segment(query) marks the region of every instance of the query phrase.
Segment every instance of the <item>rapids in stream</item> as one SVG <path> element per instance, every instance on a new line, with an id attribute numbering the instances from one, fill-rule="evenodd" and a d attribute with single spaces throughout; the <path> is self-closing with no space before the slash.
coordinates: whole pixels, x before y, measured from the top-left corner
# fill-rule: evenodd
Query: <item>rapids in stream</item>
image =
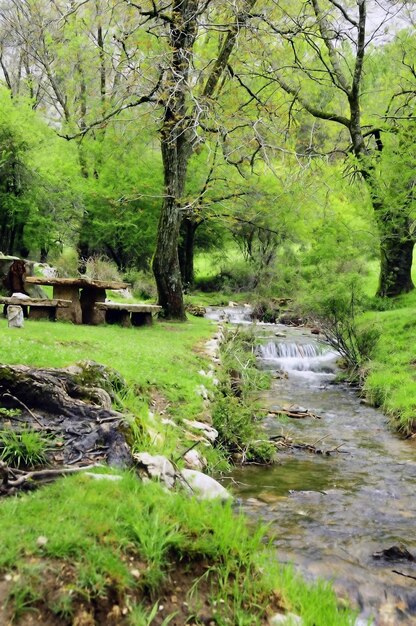
<path id="1" fill-rule="evenodd" d="M 332 581 L 339 596 L 347 598 L 361 615 L 356 624 L 367 624 L 370 617 L 378 626 L 393 626 L 401 624 L 416 624 L 416 580 L 402 575 L 416 576 L 416 561 L 376 559 L 373 554 L 394 546 L 403 545 L 416 557 L 416 441 L 401 439 L 389 429 L 386 416 L 378 410 L 363 404 L 355 391 L 346 385 L 335 384 L 337 354 L 305 329 L 257 324 L 258 333 L 263 335 L 258 347 L 259 367 L 272 371 L 284 372 L 284 377 L 273 379 L 271 388 L 261 395 L 263 406 L 271 411 L 292 405 L 301 405 L 322 418 L 291 419 L 272 416 L 266 419 L 264 427 L 268 436 L 283 434 L 292 437 L 294 441 L 311 444 L 326 450 L 341 447 L 329 456 L 303 451 L 284 451 L 279 453 L 278 464 L 269 467 L 249 466 L 234 469 L 232 473 L 233 489 L 246 513 L 269 524 L 281 562 L 292 562 L 306 578 L 321 577 Z"/>

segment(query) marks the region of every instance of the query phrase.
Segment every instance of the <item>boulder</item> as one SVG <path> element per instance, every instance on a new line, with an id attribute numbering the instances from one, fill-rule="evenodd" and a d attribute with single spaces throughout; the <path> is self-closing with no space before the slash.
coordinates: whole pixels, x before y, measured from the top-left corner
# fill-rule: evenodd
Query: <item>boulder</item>
<path id="1" fill-rule="evenodd" d="M 217 481 L 211 477 L 206 475 L 199 471 L 188 469 L 183 469 L 180 474 L 184 480 L 184 487 L 199 499 L 204 500 L 219 499 L 223 501 L 232 499 L 232 495 Z"/>
<path id="2" fill-rule="evenodd" d="M 133 454 L 133 457 L 141 477 L 145 479 L 157 479 L 167 487 L 170 489 L 174 487 L 176 476 L 176 472 L 171 462 L 165 457 L 161 455 L 151 455 L 146 452 Z"/>
<path id="3" fill-rule="evenodd" d="M 188 451 L 183 458 L 185 462 L 187 469 L 202 470 L 206 467 L 207 463 L 206 459 L 203 457 L 201 455 L 197 450 L 193 449 Z"/>
<path id="4" fill-rule="evenodd" d="M 21 306 L 17 305 L 8 305 L 7 310 L 8 328 L 22 328 L 24 325 L 24 321 L 23 310 Z"/>

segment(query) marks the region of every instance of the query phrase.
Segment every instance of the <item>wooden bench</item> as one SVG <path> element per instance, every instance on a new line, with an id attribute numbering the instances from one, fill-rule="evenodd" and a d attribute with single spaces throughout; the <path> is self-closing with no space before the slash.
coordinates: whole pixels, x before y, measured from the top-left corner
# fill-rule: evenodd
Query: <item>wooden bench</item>
<path id="1" fill-rule="evenodd" d="M 150 325 L 152 324 L 152 315 L 160 311 L 162 307 L 157 305 L 139 304 L 133 304 L 110 302 L 96 302 L 92 318 L 92 323 L 96 325 L 101 324 L 105 322 L 111 324 L 119 324 L 124 327 Z"/>
<path id="2" fill-rule="evenodd" d="M 29 312 L 28 319 L 44 319 L 55 320 L 57 309 L 69 307 L 71 304 L 71 300 L 53 299 L 39 299 L 29 298 L 7 297 L 0 297 L 0 304 L 7 305 L 18 305 L 22 307 L 30 307 Z"/>

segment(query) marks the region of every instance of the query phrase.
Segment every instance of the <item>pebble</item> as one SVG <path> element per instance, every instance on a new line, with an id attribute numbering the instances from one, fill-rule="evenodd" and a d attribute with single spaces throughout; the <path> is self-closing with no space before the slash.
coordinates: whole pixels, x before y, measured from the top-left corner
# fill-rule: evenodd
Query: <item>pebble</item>
<path id="1" fill-rule="evenodd" d="M 44 536 L 39 536 L 36 541 L 36 545 L 39 547 L 45 547 L 48 542 L 48 538 Z"/>

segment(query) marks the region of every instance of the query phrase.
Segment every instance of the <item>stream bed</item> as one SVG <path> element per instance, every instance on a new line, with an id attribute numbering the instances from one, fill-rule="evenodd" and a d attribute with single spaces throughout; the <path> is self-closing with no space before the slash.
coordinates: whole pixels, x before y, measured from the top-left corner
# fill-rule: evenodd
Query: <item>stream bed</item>
<path id="1" fill-rule="evenodd" d="M 299 405 L 322 417 L 318 419 L 267 418 L 263 426 L 268 436 L 283 434 L 291 436 L 294 441 L 311 444 L 326 450 L 340 446 L 339 450 L 327 456 L 305 451 L 280 451 L 278 464 L 270 467 L 248 466 L 234 469 L 231 477 L 233 488 L 246 514 L 269 524 L 281 562 L 292 562 L 304 577 L 311 579 L 319 577 L 331 580 L 338 595 L 347 599 L 361 614 L 356 624 L 366 624 L 370 618 L 379 626 L 393 626 L 397 624 L 416 624 L 416 579 L 406 578 L 403 574 L 416 577 L 416 562 L 405 559 L 376 558 L 372 555 L 394 546 L 403 546 L 416 557 L 416 441 L 401 439 L 389 430 L 386 416 L 379 411 L 362 403 L 357 393 L 346 385 L 335 384 L 337 355 L 305 329 L 258 324 L 257 328 L 262 337 L 258 350 L 260 367 L 273 371 L 284 371 L 286 377 L 273 379 L 271 388 L 261 395 L 263 406 L 272 411 L 284 406 Z"/>

